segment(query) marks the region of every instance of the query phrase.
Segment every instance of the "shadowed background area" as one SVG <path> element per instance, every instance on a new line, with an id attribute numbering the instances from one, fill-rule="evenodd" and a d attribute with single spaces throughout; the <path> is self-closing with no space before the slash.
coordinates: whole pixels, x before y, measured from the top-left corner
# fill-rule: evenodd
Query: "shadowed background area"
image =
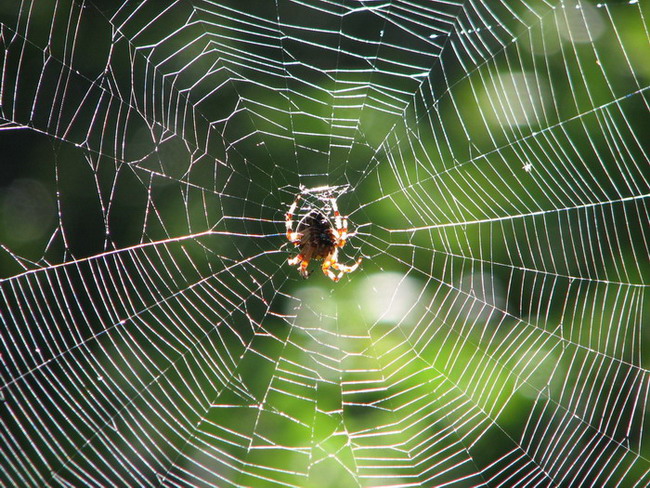
<path id="1" fill-rule="evenodd" d="M 0 486 L 253 486 L 274 487 L 457 486 L 645 486 L 650 484 L 650 446 L 646 427 L 650 384 L 647 328 L 650 278 L 648 1 L 363 1 L 125 1 L 35 0 L 0 4 L 0 478 Z M 285 236 L 285 212 L 300 193 L 294 221 L 329 204 L 319 196 L 334 197 L 352 232 L 338 259 L 348 265 L 363 257 L 360 267 L 334 284 L 312 263 L 313 274 L 306 281 L 286 261 L 297 253 Z"/>

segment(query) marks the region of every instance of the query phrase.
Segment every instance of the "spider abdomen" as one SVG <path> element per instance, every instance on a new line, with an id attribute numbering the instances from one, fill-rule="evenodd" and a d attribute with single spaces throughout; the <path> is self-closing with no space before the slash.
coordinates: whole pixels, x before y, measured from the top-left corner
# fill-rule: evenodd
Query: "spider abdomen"
<path id="1" fill-rule="evenodd" d="M 300 249 L 303 254 L 310 254 L 311 259 L 324 259 L 335 250 L 337 242 L 330 222 L 323 214 L 317 211 L 313 211 L 298 225 L 298 232 L 302 234 L 301 240 L 299 246 Z"/>
<path id="2" fill-rule="evenodd" d="M 320 230 L 311 228 L 304 231 L 299 247 L 302 253 L 310 252 L 312 259 L 323 259 L 333 252 L 336 247 L 336 242 L 331 230 Z"/>
<path id="3" fill-rule="evenodd" d="M 341 216 L 338 210 L 335 199 L 331 198 L 331 209 L 334 220 L 334 225 L 329 219 L 325 213 L 313 208 L 298 224 L 296 231 L 293 230 L 293 217 L 300 200 L 299 194 L 290 207 L 285 217 L 286 233 L 287 239 L 299 249 L 299 253 L 294 257 L 288 259 L 288 263 L 293 266 L 298 264 L 298 270 L 301 276 L 306 279 L 310 273 L 308 269 L 309 262 L 314 259 L 323 261 L 322 272 L 336 283 L 344 273 L 349 273 L 356 270 L 361 261 L 361 257 L 352 265 L 345 265 L 338 262 L 338 248 L 343 247 L 348 236 L 347 218 Z M 339 271 L 337 275 L 333 270 Z"/>

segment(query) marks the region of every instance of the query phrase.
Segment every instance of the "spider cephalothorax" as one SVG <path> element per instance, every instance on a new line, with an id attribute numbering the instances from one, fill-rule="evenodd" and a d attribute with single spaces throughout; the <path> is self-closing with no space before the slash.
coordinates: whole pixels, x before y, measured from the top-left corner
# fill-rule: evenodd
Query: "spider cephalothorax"
<path id="1" fill-rule="evenodd" d="M 310 274 L 307 268 L 311 259 L 323 260 L 322 269 L 324 274 L 334 281 L 339 281 L 343 274 L 354 271 L 361 261 L 361 257 L 354 265 L 343 265 L 338 262 L 338 249 L 344 246 L 348 237 L 347 218 L 342 218 L 338 210 L 335 199 L 330 199 L 331 207 L 334 217 L 334 227 L 326 215 L 320 210 L 311 210 L 299 223 L 296 231 L 293 231 L 293 215 L 301 198 L 298 194 L 286 215 L 286 234 L 289 241 L 299 248 L 299 254 L 287 261 L 292 266 L 298 265 L 301 276 L 306 279 Z M 337 275 L 332 269 L 339 271 Z"/>

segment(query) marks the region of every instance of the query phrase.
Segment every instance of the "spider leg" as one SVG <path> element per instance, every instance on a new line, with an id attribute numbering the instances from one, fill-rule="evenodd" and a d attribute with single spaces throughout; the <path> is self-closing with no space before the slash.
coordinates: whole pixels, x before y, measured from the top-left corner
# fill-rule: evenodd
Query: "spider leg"
<path id="1" fill-rule="evenodd" d="M 289 241 L 296 245 L 300 242 L 301 234 L 293 231 L 293 215 L 296 210 L 298 204 L 300 199 L 300 195 L 298 195 L 290 207 L 288 211 L 285 216 L 286 236 Z"/>
<path id="2" fill-rule="evenodd" d="M 347 218 L 340 215 L 335 199 L 331 199 L 331 203 L 333 214 L 334 214 L 336 233 L 338 237 L 337 244 L 338 247 L 342 247 L 345 245 L 348 235 L 348 225 Z"/>
<path id="3" fill-rule="evenodd" d="M 309 262 L 309 260 L 305 259 L 303 259 L 299 267 L 299 272 L 303 279 L 307 279 L 309 277 L 310 273 L 307 269 Z"/>
<path id="4" fill-rule="evenodd" d="M 347 238 L 348 236 L 347 227 L 342 229 L 338 232 L 339 235 L 339 239 L 337 245 L 339 247 L 343 247 L 346 243 Z M 347 226 L 347 220 L 346 222 L 345 220 L 346 224 Z"/>
<path id="5" fill-rule="evenodd" d="M 341 276 L 337 276 L 330 268 L 333 267 L 336 269 L 337 264 L 335 260 L 333 263 L 330 259 L 326 259 L 323 263 L 322 268 L 323 273 L 334 282 L 338 282 Z"/>
<path id="6" fill-rule="evenodd" d="M 302 233 L 296 232 L 287 232 L 287 239 L 293 244 L 297 246 L 301 243 Z"/>
<path id="7" fill-rule="evenodd" d="M 291 266 L 299 265 L 298 270 L 300 274 L 304 279 L 308 278 L 310 272 L 307 270 L 310 260 L 301 254 L 299 254 L 294 257 L 288 259 L 288 264 Z"/>
<path id="8" fill-rule="evenodd" d="M 299 254 L 292 258 L 290 258 L 288 259 L 288 263 L 290 266 L 294 266 L 302 262 L 304 258 L 303 258 L 302 254 Z"/>
<path id="9" fill-rule="evenodd" d="M 340 215 L 336 201 L 334 198 L 331 198 L 330 201 L 335 220 L 335 225 L 337 229 L 341 229 L 342 228 L 341 215 Z"/>
<path id="10" fill-rule="evenodd" d="M 357 269 L 363 258 L 359 258 L 353 265 L 344 265 L 339 263 L 335 261 L 335 262 L 331 263 L 331 267 L 339 271 L 339 272 L 335 280 L 332 278 L 334 281 L 338 281 L 344 274 L 353 272 Z"/>

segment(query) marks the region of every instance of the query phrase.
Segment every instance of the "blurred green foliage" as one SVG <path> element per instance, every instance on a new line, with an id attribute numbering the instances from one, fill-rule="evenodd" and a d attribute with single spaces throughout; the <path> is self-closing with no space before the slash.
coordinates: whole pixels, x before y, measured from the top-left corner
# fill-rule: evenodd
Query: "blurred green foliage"
<path id="1" fill-rule="evenodd" d="M 60 310 L 43 309 L 55 332 L 40 344 L 44 362 L 66 355 L 46 372 L 59 384 L 45 395 L 60 416 L 74 419 L 80 410 L 92 417 L 70 435 L 60 453 L 39 451 L 52 470 L 94 470 L 113 452 L 137 456 L 136 470 L 162 458 L 167 476 L 212 477 L 245 486 L 353 486 L 385 481 L 397 473 L 403 483 L 476 485 L 478 472 L 514 449 L 544 450 L 531 425 L 540 420 L 558 431 L 594 430 L 577 440 L 559 433 L 553 440 L 585 448 L 589 435 L 618 442 L 641 460 L 619 479 L 641 479 L 650 454 L 642 423 L 648 394 L 629 376 L 647 365 L 648 337 L 642 326 L 648 312 L 647 193 L 648 62 L 647 7 L 611 2 L 525 11 L 522 5 L 493 7 L 502 46 L 491 38 L 479 49 L 475 32 L 456 32 L 431 61 L 431 77 L 393 76 L 375 68 L 350 74 L 370 59 L 355 56 L 352 34 L 370 39 L 387 26 L 375 16 L 344 16 L 339 24 L 305 18 L 285 4 L 272 16 L 264 2 L 246 4 L 252 27 L 267 25 L 261 18 L 283 16 L 286 37 L 259 43 L 257 33 L 240 30 L 234 12 L 202 12 L 210 20 L 178 31 L 177 22 L 195 7 L 181 2 L 171 14 L 145 27 L 159 7 L 150 2 L 113 12 L 111 3 L 84 6 L 74 53 L 64 31 L 48 29 L 55 15 L 34 8 L 24 52 L 5 38 L 2 119 L 13 129 L 0 132 L 3 165 L 0 183 L 0 270 L 6 279 L 31 269 L 58 277 L 16 292 Z M 284 214 L 301 186 L 351 185 L 338 201 L 355 234 L 341 252 L 341 263 L 363 255 L 363 267 L 335 285 L 317 271 L 306 283 L 285 263 L 290 250 L 284 236 Z M 425 55 L 418 40 L 389 33 L 393 42 L 412 47 L 413 60 L 391 51 L 389 42 L 363 55 L 398 66 L 420 63 Z M 42 59 L 61 66 L 68 92 L 59 92 Z M 584 423 L 569 427 L 550 414 L 551 405 Z M 13 316 L 14 325 L 37 335 L 43 324 Z M 619 388 L 639 397 L 641 406 L 610 398 Z M 51 266 L 78 261 L 65 282 Z M 344 98 L 350 83 L 363 87 L 358 103 Z M 25 436 L 59 429 L 51 418 Z M 127 477 L 130 467 L 121 465 L 103 481 Z M 619 444 L 604 446 L 594 463 L 603 463 Z M 2 8 L 1 23 L 14 26 L 13 8 Z M 73 335 L 83 348 L 60 342 L 57 333 Z M 629 421 L 624 427 L 613 420 L 620 404 Z M 295 31 L 290 25 L 314 21 L 313 30 Z M 580 469 L 567 465 L 554 474 L 559 479 Z M 81 388 L 81 408 L 69 399 Z M 58 11 L 79 6 L 58 1 Z M 375 465 L 369 482 L 364 462 Z M 326 51 L 333 37 L 340 47 Z"/>

